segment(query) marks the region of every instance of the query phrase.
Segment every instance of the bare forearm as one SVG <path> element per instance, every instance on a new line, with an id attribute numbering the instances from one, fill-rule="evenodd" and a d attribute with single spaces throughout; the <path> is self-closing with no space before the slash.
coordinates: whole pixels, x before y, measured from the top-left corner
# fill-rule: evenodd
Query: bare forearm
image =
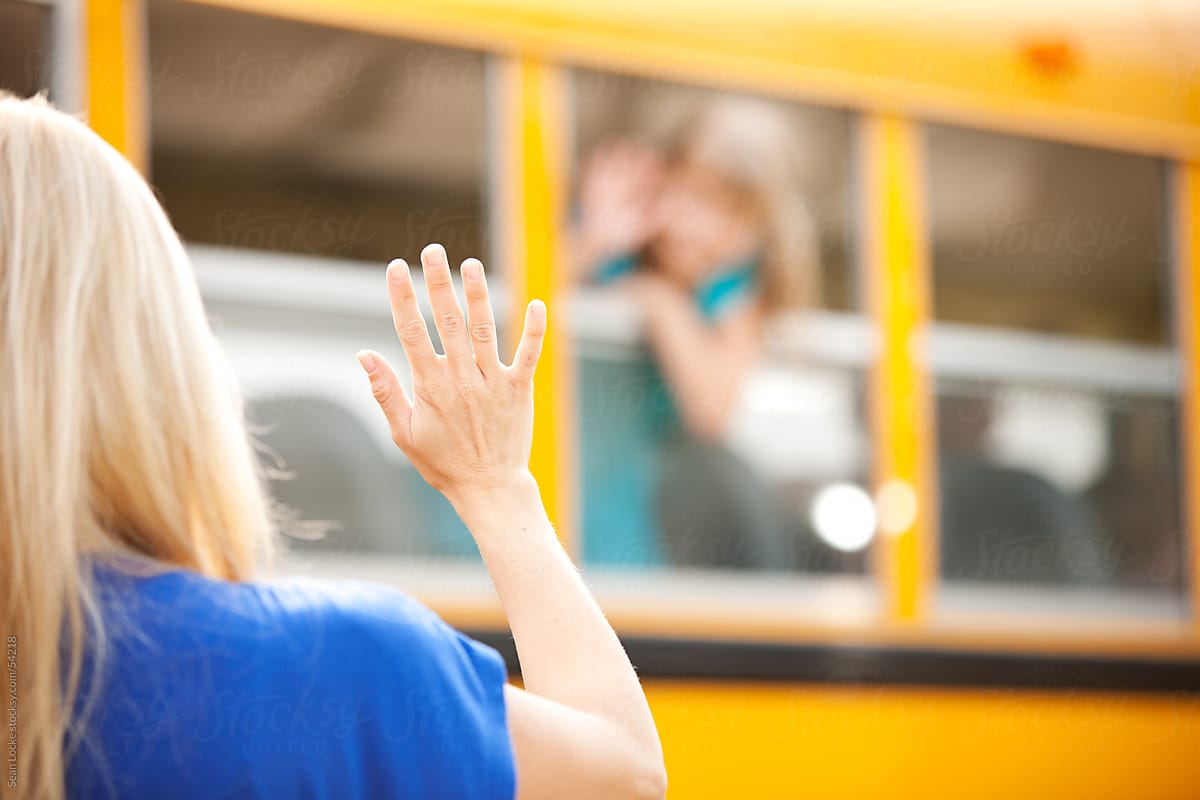
<path id="1" fill-rule="evenodd" d="M 506 486 L 472 496 L 451 498 L 475 538 L 497 591 L 515 639 L 526 690 L 578 710 L 593 714 L 616 724 L 640 746 L 661 753 L 655 727 L 638 680 L 623 647 L 560 544 L 549 521 L 533 478 L 526 475 Z"/>
<path id="2" fill-rule="evenodd" d="M 706 325 L 693 308 L 680 302 L 682 298 L 670 297 L 657 306 L 657 313 L 647 316 L 648 339 L 688 427 L 694 434 L 707 439 L 719 439 L 723 434 L 745 375 L 754 358 L 751 348 L 726 342 L 719 333 Z"/>

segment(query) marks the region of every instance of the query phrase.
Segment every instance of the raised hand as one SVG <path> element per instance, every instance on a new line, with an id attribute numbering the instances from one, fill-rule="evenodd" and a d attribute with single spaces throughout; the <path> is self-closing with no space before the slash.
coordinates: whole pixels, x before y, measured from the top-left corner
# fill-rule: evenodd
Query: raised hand
<path id="1" fill-rule="evenodd" d="M 386 416 L 393 440 L 426 481 L 456 504 L 488 491 L 527 481 L 533 423 L 533 380 L 546 328 L 546 306 L 534 299 L 526 309 L 523 333 L 511 366 L 503 364 L 498 351 L 496 326 L 481 262 L 474 258 L 463 261 L 460 270 L 467 299 L 468 319 L 464 315 L 455 294 L 445 251 L 440 244 L 429 244 L 421 253 L 423 272 L 444 354 L 436 353 L 418 304 L 408 266 L 401 258 L 389 263 L 386 278 L 394 325 L 412 371 L 414 392 L 410 399 L 392 366 L 377 352 L 363 349 L 357 356 L 369 378 L 373 394 Z"/>
<path id="2" fill-rule="evenodd" d="M 413 372 L 414 394 L 408 398 L 390 364 L 369 349 L 357 354 L 390 425 L 392 437 L 425 479 L 447 496 L 474 537 L 495 586 L 520 654 L 524 689 L 505 687 L 504 705 L 523 799 L 557 798 L 568 784 L 577 798 L 665 797 L 666 776 L 657 732 L 636 675 L 620 643 L 557 538 L 528 467 L 533 426 L 533 379 L 546 327 L 546 308 L 537 300 L 527 307 L 523 334 L 511 367 L 499 359 L 494 319 L 480 262 L 471 258 L 461 265 L 469 318 L 464 317 L 454 292 L 445 252 L 441 245 L 429 245 L 421 254 L 425 278 L 445 355 L 436 354 L 417 304 L 407 265 L 398 259 L 388 266 L 387 281 L 395 327 Z"/>
<path id="3" fill-rule="evenodd" d="M 588 160 L 581 177 L 580 192 L 580 218 L 576 226 L 576 246 L 589 263 L 581 266 L 586 272 L 608 258 L 632 253 L 642 248 L 653 233 L 653 207 L 664 170 L 660 157 L 655 151 L 637 144 L 622 142 L 599 148 Z"/>

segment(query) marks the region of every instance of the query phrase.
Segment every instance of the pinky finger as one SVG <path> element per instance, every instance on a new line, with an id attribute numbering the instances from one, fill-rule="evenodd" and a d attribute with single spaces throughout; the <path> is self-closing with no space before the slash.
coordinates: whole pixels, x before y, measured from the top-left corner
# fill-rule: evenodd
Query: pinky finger
<path id="1" fill-rule="evenodd" d="M 542 351 L 547 325 L 546 307 L 542 301 L 534 300 L 529 303 L 526 312 L 523 333 L 514 357 L 511 369 L 514 379 L 521 381 L 532 381 Z"/>
<path id="2" fill-rule="evenodd" d="M 399 379 L 391 365 L 379 354 L 370 350 L 363 350 L 358 353 L 356 357 L 369 378 L 373 396 L 383 411 L 388 422 L 393 441 L 403 449 L 409 440 L 410 422 L 412 411 L 412 405 Z"/>

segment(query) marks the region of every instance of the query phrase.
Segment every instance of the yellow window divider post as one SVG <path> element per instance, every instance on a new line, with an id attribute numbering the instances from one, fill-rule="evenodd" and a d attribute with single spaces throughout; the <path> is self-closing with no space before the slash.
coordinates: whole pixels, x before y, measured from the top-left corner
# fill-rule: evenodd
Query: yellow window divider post
<path id="1" fill-rule="evenodd" d="M 881 340 L 871 375 L 870 423 L 873 443 L 873 473 L 875 490 L 908 493 L 916 500 L 916 513 L 897 530 L 882 529 L 873 549 L 874 565 L 885 589 L 887 618 L 895 622 L 912 622 L 924 616 L 936 575 L 936 512 L 929 385 L 923 362 L 922 335 L 929 315 L 929 271 L 922 187 L 923 181 L 920 133 L 917 124 L 894 115 L 868 115 L 863 119 L 860 140 L 861 199 L 863 204 L 862 243 L 869 310 Z"/>
<path id="2" fill-rule="evenodd" d="M 535 382 L 536 418 L 530 468 L 540 485 L 547 511 L 565 547 L 577 557 L 574 454 L 576 398 L 571 341 L 564 300 L 569 280 L 560 243 L 565 226 L 567 93 L 561 68 L 529 56 L 498 58 L 495 102 L 498 108 L 499 225 L 503 269 L 512 292 L 510 343 L 515 348 L 528 301 L 539 298 L 548 303 L 548 330 Z"/>
<path id="3" fill-rule="evenodd" d="M 1191 628 L 1194 637 L 1200 638 L 1200 508 L 1200 161 L 1176 163 L 1173 178 L 1172 238 L 1178 291 L 1177 298 L 1178 339 L 1181 363 L 1181 392 L 1182 444 L 1186 555 L 1183 567 L 1188 571 L 1186 584 L 1190 592 Z"/>
<path id="4" fill-rule="evenodd" d="M 147 151 L 145 14 L 143 0 L 86 0 L 85 24 L 86 28 L 83 84 L 86 88 L 85 107 L 88 125 L 144 173 L 148 164 Z"/>

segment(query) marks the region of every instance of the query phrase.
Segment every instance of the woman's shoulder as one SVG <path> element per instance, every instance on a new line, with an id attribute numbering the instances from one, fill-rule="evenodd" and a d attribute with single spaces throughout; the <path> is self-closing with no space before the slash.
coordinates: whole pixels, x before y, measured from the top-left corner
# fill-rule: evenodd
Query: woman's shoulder
<path id="1" fill-rule="evenodd" d="M 367 650 L 409 660 L 420 657 L 422 663 L 457 657 L 459 649 L 470 646 L 474 660 L 501 662 L 497 653 L 474 642 L 463 644 L 466 638 L 445 623 L 433 611 L 398 589 L 365 581 L 294 576 L 239 582 L 224 581 L 187 570 L 174 570 L 151 575 L 137 575 L 110 569 L 97 571 L 97 583 L 106 608 L 112 634 L 132 629 L 135 639 L 158 641 L 177 649 L 231 647 L 268 657 L 271 650 L 319 652 L 324 660 L 352 663 Z"/>
<path id="2" fill-rule="evenodd" d="M 350 579 L 323 579 L 304 577 L 287 578 L 244 584 L 240 590 L 251 595 L 265 618 L 277 617 L 281 624 L 303 635 L 323 634 L 338 640 L 348 655 L 359 649 L 390 653 L 410 659 L 419 654 L 424 664 L 444 666 L 436 662 L 457 658 L 462 647 L 470 647 L 477 658 L 494 660 L 493 666 L 502 666 L 499 655 L 490 649 L 468 639 L 446 623 L 432 610 L 402 591 L 385 585 Z"/>
<path id="3" fill-rule="evenodd" d="M 368 629 L 375 626 L 397 626 L 414 630 L 442 623 L 434 612 L 401 590 L 381 584 L 353 579 L 333 579 L 302 576 L 289 576 L 230 585 L 234 592 L 243 594 L 266 614 L 279 616 L 300 625 L 314 621 L 335 622 L 354 628 Z"/>
<path id="4" fill-rule="evenodd" d="M 150 609 L 172 609 L 176 619 L 187 618 L 196 623 L 206 618 L 230 635 L 262 629 L 275 630 L 286 628 L 309 629 L 317 626 L 349 634 L 370 635 L 384 633 L 417 637 L 440 631 L 446 626 L 433 611 L 402 591 L 385 585 L 352 579 L 329 579 L 300 576 L 273 577 L 237 582 L 218 579 L 187 570 L 176 570 L 148 577 L 125 577 L 126 587 L 133 585 L 137 603 Z"/>

